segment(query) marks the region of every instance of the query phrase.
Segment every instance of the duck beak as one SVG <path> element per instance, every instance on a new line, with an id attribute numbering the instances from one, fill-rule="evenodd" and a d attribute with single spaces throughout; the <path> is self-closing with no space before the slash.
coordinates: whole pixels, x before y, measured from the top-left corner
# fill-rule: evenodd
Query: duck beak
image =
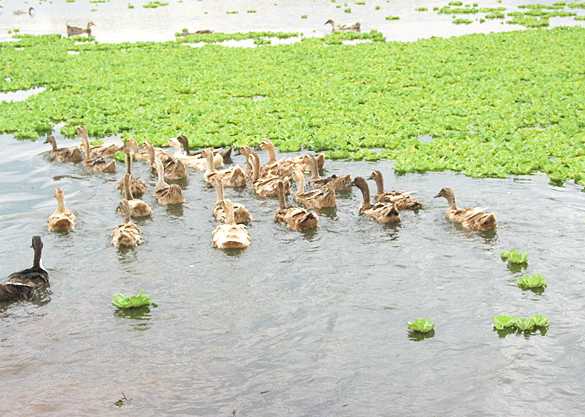
<path id="1" fill-rule="evenodd" d="M 373 175 L 371 175 L 366 178 L 369 180 L 373 180 L 373 178 L 374 180 Z"/>
<path id="2" fill-rule="evenodd" d="M 434 196 L 434 198 L 438 198 L 442 196 L 439 194 L 438 194 Z"/>

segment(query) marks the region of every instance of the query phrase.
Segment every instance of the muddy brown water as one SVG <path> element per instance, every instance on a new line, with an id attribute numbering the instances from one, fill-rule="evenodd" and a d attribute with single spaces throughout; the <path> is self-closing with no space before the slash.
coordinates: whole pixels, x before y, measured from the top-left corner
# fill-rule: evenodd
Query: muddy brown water
<path id="1" fill-rule="evenodd" d="M 384 227 L 357 215 L 361 197 L 357 191 L 339 198 L 336 214 L 321 218 L 321 228 L 313 236 L 290 232 L 273 222 L 276 201 L 258 199 L 247 192 L 227 191 L 228 198 L 245 204 L 253 212 L 252 247 L 239 255 L 228 255 L 211 247 L 213 192 L 205 188 L 200 174 L 192 173 L 185 188 L 187 203 L 180 213 L 157 206 L 150 192 L 145 198 L 154 208 L 153 219 L 142 223 L 146 244 L 123 254 L 110 246 L 110 232 L 120 221 L 114 210 L 120 197 L 114 186 L 119 175 L 87 175 L 80 166 L 47 162 L 42 142 L 18 142 L 5 135 L 0 137 L 0 260 L 0 277 L 28 266 L 31 262 L 30 235 L 41 234 L 45 244 L 44 265 L 50 273 L 52 292 L 49 303 L 4 305 L 0 310 L 0 416 L 232 416 L 308 416 L 582 416 L 585 403 L 581 394 L 585 363 L 583 296 L 585 196 L 577 186 L 556 187 L 540 175 L 506 179 L 474 179 L 451 173 L 394 175 L 391 162 L 327 162 L 328 172 L 366 176 L 375 168 L 383 171 L 388 187 L 416 192 L 426 208 L 418 213 L 403 212 L 401 226 Z M 446 184 L 455 188 L 460 205 L 484 207 L 496 211 L 499 223 L 496 235 L 487 236 L 461 231 L 443 219 L 446 201 L 431 198 Z M 491 316 L 504 313 L 522 315 L 541 313 L 549 316 L 552 325 L 546 335 L 500 337 L 491 328 Z M 510 272 L 499 257 L 501 250 L 516 247 L 529 251 L 529 273 L 543 273 L 550 285 L 542 295 L 519 290 L 514 283 L 519 274 Z M 78 230 L 68 235 L 49 234 L 45 224 L 55 205 L 51 192 L 56 185 L 65 189 L 67 205 L 78 215 Z M 111 295 L 119 291 L 133 293 L 143 288 L 160 306 L 145 313 L 127 316 L 118 314 L 111 305 Z M 435 337 L 419 341 L 409 339 L 406 322 L 419 317 L 431 317 L 436 323 Z M 143 163 L 136 163 L 136 174 L 154 184 Z M 129 399 L 119 407 L 114 404 L 123 394 Z"/>

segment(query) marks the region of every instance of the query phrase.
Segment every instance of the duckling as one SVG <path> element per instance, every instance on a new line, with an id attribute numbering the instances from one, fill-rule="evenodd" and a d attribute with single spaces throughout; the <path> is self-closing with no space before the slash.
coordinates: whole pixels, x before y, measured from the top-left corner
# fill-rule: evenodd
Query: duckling
<path id="1" fill-rule="evenodd" d="M 396 223 L 400 223 L 400 215 L 395 205 L 391 203 L 377 203 L 371 206 L 369 186 L 363 177 L 355 177 L 353 184 L 361 190 L 363 198 L 363 202 L 360 208 L 359 213 L 367 216 L 379 223 L 385 224 Z"/>
<path id="2" fill-rule="evenodd" d="M 216 177 L 220 177 L 224 187 L 241 188 L 246 187 L 246 174 L 242 168 L 237 165 L 229 169 L 219 171 L 215 169 L 213 157 L 213 153 L 211 149 L 204 149 L 203 154 L 207 160 L 207 169 L 204 175 L 205 181 L 209 184 L 213 185 L 214 179 Z"/>
<path id="3" fill-rule="evenodd" d="M 152 144 L 147 144 L 147 147 L 149 155 L 149 160 L 151 168 L 154 172 L 158 173 L 157 164 L 155 160 L 161 160 L 164 168 L 164 179 L 167 181 L 179 181 L 187 178 L 187 171 L 186 167 L 183 163 L 172 156 L 161 150 L 158 151 L 158 155 L 155 156 L 155 150 Z"/>
<path id="4" fill-rule="evenodd" d="M 285 183 L 280 179 L 277 186 L 278 190 L 279 208 L 275 214 L 275 222 L 286 225 L 291 230 L 305 232 L 303 231 L 313 230 L 317 228 L 319 224 L 319 219 L 318 215 L 303 208 L 297 207 L 293 208 L 287 207 L 285 193 Z"/>
<path id="5" fill-rule="evenodd" d="M 124 217 L 124 223 L 113 229 L 112 234 L 112 245 L 117 248 L 126 249 L 130 249 L 142 244 L 144 241 L 142 236 L 142 232 L 138 226 L 130 220 L 130 208 L 128 200 L 123 200 L 120 204 L 120 210 Z"/>
<path id="6" fill-rule="evenodd" d="M 455 200 L 454 191 L 450 188 L 446 187 L 441 189 L 435 198 L 442 197 L 446 198 L 449 204 L 449 207 L 446 213 L 447 218 L 452 222 L 460 224 L 466 229 L 474 231 L 485 231 L 494 230 L 496 227 L 496 217 L 494 213 L 484 211 L 480 208 L 458 208 Z"/>
<path id="7" fill-rule="evenodd" d="M 52 161 L 56 160 L 56 161 L 64 163 L 64 162 L 77 163 L 81 162 L 83 159 L 81 151 L 78 147 L 66 148 L 58 148 L 55 137 L 49 134 L 45 142 L 50 144 L 52 148 L 49 154 L 49 159 Z"/>
<path id="8" fill-rule="evenodd" d="M 413 210 L 418 210 L 422 208 L 422 204 L 414 197 L 408 193 L 404 192 L 396 191 L 384 192 L 383 174 L 378 170 L 374 170 L 369 178 L 375 180 L 377 188 L 376 201 L 384 203 L 391 203 L 395 204 L 398 210 L 404 210 L 408 209 Z"/>
<path id="9" fill-rule="evenodd" d="M 202 154 L 202 152 L 192 154 L 189 148 L 188 140 L 184 135 L 180 135 L 175 140 L 174 138 L 169 140 L 169 144 L 178 151 L 173 156 L 192 169 L 202 172 L 206 170 L 207 166 L 207 159 Z M 213 159 L 215 168 L 221 168 L 224 164 L 224 159 L 220 153 L 214 153 Z"/>
<path id="10" fill-rule="evenodd" d="M 252 182 L 255 193 L 259 196 L 264 198 L 273 197 L 278 197 L 278 182 L 282 181 L 285 187 L 284 191 L 287 196 L 290 192 L 290 178 L 286 176 L 283 176 L 268 174 L 263 177 L 259 178 L 258 174 L 261 168 L 260 163 L 260 158 L 255 152 L 251 151 L 250 156 L 250 162 L 252 165 Z"/>
<path id="11" fill-rule="evenodd" d="M 117 184 L 117 188 L 120 192 L 125 193 L 124 187 L 125 187 L 126 176 L 130 177 L 129 178 L 129 183 L 130 189 L 132 196 L 138 198 L 142 197 L 145 193 L 147 188 L 146 184 L 140 179 L 132 175 L 132 164 L 133 154 L 130 149 L 131 148 L 126 148 L 125 152 L 126 174 Z"/>
<path id="12" fill-rule="evenodd" d="M 245 206 L 237 203 L 232 203 L 231 201 L 224 198 L 224 190 L 222 182 L 218 177 L 215 177 L 213 182 L 217 195 L 216 203 L 213 209 L 213 214 L 216 220 L 221 223 L 226 223 L 225 205 L 226 201 L 233 205 L 235 221 L 238 224 L 246 224 L 250 223 L 252 219 L 249 211 Z"/>
<path id="13" fill-rule="evenodd" d="M 338 176 L 334 174 L 330 176 L 325 178 L 321 178 L 319 174 L 318 161 L 314 156 L 310 155 L 311 169 L 311 176 L 310 181 L 313 186 L 318 187 L 322 187 L 328 184 L 336 192 L 346 192 L 351 190 L 352 184 L 351 176 L 349 175 Z"/>
<path id="14" fill-rule="evenodd" d="M 131 182 L 131 174 L 127 173 L 123 176 L 122 182 L 124 194 L 124 199 L 123 201 L 127 202 L 128 206 L 129 213 L 131 218 L 143 218 L 150 217 L 152 213 L 152 209 L 147 203 L 140 199 L 134 198 L 133 195 L 130 184 Z M 121 202 L 117 209 L 118 213 L 123 211 L 122 203 Z"/>
<path id="15" fill-rule="evenodd" d="M 100 158 L 98 157 L 107 158 L 111 158 L 119 151 L 123 148 L 121 146 L 114 144 L 109 145 L 104 145 L 90 146 L 90 152 L 89 154 L 90 158 Z M 87 130 L 85 127 L 78 127 L 77 130 L 78 135 L 82 137 L 82 142 L 85 138 L 89 144 L 89 138 Z"/>
<path id="16" fill-rule="evenodd" d="M 361 30 L 361 23 L 357 22 L 351 25 L 336 24 L 332 19 L 330 19 L 326 21 L 324 25 L 330 24 L 331 26 L 332 33 L 339 32 L 360 32 Z"/>
<path id="17" fill-rule="evenodd" d="M 43 244 L 40 236 L 33 236 L 31 247 L 34 251 L 33 266 L 30 268 L 10 274 L 7 278 L 7 283 L 16 284 L 21 284 L 35 288 L 46 288 L 50 287 L 49 280 L 49 273 L 41 267 L 41 260 Z"/>
<path id="18" fill-rule="evenodd" d="M 234 207 L 232 203 L 228 201 L 224 201 L 224 207 L 226 219 L 225 224 L 220 224 L 212 231 L 212 243 L 214 247 L 221 249 L 246 249 L 251 243 L 251 237 L 245 225 L 241 224 L 236 224 L 234 214 Z"/>
<path id="19" fill-rule="evenodd" d="M 330 184 L 327 184 L 321 188 L 317 188 L 307 192 L 304 191 L 304 175 L 301 169 L 297 168 L 294 172 L 294 178 L 297 185 L 297 191 L 295 195 L 295 200 L 300 204 L 307 208 L 313 208 L 317 209 L 332 208 L 336 207 L 336 195 Z"/>
<path id="20" fill-rule="evenodd" d="M 84 149 L 84 165 L 88 170 L 93 172 L 114 173 L 116 172 L 116 166 L 115 161 L 108 161 L 102 157 L 90 158 L 90 148 L 88 139 L 87 135 L 81 135 L 82 141 L 82 145 Z"/>
<path id="21" fill-rule="evenodd" d="M 90 20 L 85 28 L 67 25 L 66 24 L 66 28 L 67 36 L 69 37 L 73 36 L 86 34 L 91 37 L 91 31 L 92 33 L 91 27 L 95 27 L 95 24 L 91 21 Z"/>
<path id="22" fill-rule="evenodd" d="M 158 175 L 158 179 L 157 183 L 155 187 L 155 197 L 160 205 L 166 205 L 181 204 L 185 202 L 183 195 L 182 190 L 180 186 L 176 184 L 169 184 L 165 182 L 165 172 L 163 164 L 161 160 L 157 158 L 155 163 L 156 165 Z"/>
<path id="23" fill-rule="evenodd" d="M 49 216 L 48 221 L 48 230 L 52 232 L 69 232 L 75 228 L 75 223 L 76 217 L 70 210 L 65 207 L 64 200 L 64 191 L 60 188 L 56 188 L 54 193 L 57 203 L 57 207 L 53 213 Z"/>

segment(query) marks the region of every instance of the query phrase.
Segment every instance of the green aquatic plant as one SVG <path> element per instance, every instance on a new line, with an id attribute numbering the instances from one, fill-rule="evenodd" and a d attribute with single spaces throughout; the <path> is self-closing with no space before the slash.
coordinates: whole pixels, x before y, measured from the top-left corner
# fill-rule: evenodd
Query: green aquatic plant
<path id="1" fill-rule="evenodd" d="M 547 283 L 544 277 L 540 274 L 535 274 L 531 275 L 526 275 L 521 277 L 517 280 L 517 284 L 521 289 L 526 290 L 528 289 L 533 290 L 543 290 L 547 287 Z"/>
<path id="2" fill-rule="evenodd" d="M 255 14 L 256 12 L 256 10 L 252 9 L 248 10 L 247 9 L 246 13 L 251 14 Z"/>
<path id="3" fill-rule="evenodd" d="M 142 5 L 143 8 L 151 9 L 155 9 L 155 8 L 167 6 L 169 4 L 168 2 L 160 1 L 150 1 Z"/>
<path id="4" fill-rule="evenodd" d="M 426 7 L 419 7 L 415 9 L 416 11 L 420 12 L 424 12 L 428 11 L 428 8 Z"/>
<path id="5" fill-rule="evenodd" d="M 150 306 L 154 304 L 149 296 L 141 291 L 137 294 L 132 296 L 128 296 L 124 294 L 120 293 L 114 294 L 112 298 L 112 303 L 116 308 L 121 309 L 130 309 Z"/>
<path id="6" fill-rule="evenodd" d="M 387 16 L 386 15 L 385 20 L 392 21 L 398 20 L 401 18 L 398 16 Z"/>
<path id="7" fill-rule="evenodd" d="M 541 314 L 536 314 L 528 318 L 505 315 L 499 315 L 492 318 L 493 329 L 504 334 L 504 335 L 511 332 L 529 333 L 537 330 L 546 331 L 549 326 L 549 319 L 545 316 Z"/>
<path id="8" fill-rule="evenodd" d="M 269 45 L 271 44 L 271 40 L 269 39 L 255 39 L 254 42 L 254 44 L 260 46 L 265 45 Z"/>
<path id="9" fill-rule="evenodd" d="M 348 13 L 348 14 L 352 13 L 352 9 L 350 8 L 346 8 L 345 10 L 344 8 L 344 13 Z"/>
<path id="10" fill-rule="evenodd" d="M 434 323 L 429 319 L 420 318 L 415 320 L 414 321 L 408 322 L 408 329 L 415 332 L 422 333 L 429 333 L 434 330 Z"/>
<path id="11" fill-rule="evenodd" d="M 520 265 L 526 265 L 528 262 L 528 253 L 520 251 L 516 249 L 510 249 L 512 250 L 503 251 L 501 254 L 501 259 L 509 264 Z"/>
<path id="12" fill-rule="evenodd" d="M 225 12 L 227 13 L 225 14 L 231 15 L 235 15 L 239 13 L 237 10 L 229 10 Z"/>
<path id="13" fill-rule="evenodd" d="M 461 18 L 455 18 L 457 19 L 453 19 L 452 23 L 455 24 L 471 24 L 473 20 Z"/>
<path id="14" fill-rule="evenodd" d="M 125 153 L 121 151 L 116 151 L 114 155 L 114 158 L 119 161 L 121 162 L 125 162 Z"/>
<path id="15" fill-rule="evenodd" d="M 308 15 L 301 15 L 301 17 L 299 18 L 304 19 L 308 19 Z"/>
<path id="16" fill-rule="evenodd" d="M 217 43 L 232 40 L 240 41 L 240 40 L 273 38 L 282 39 L 296 37 L 301 34 L 297 32 L 269 32 L 223 33 L 195 34 L 189 34 L 188 31 L 175 33 L 178 42 L 185 42 L 194 43 L 198 42 L 209 43 Z"/>

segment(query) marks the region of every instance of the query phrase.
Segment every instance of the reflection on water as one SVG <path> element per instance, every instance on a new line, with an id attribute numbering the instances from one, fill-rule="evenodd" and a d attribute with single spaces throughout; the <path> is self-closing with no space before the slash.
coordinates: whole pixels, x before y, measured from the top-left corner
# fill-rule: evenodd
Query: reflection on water
<path id="1" fill-rule="evenodd" d="M 1 277 L 30 265 L 30 235 L 41 234 L 45 245 L 43 262 L 51 277 L 51 301 L 46 304 L 17 303 L 0 309 L 0 361 L 4 398 L 0 405 L 0 416 L 44 415 L 117 416 L 121 411 L 112 405 L 123 390 L 132 400 L 132 408 L 152 411 L 146 415 L 229 415 L 235 407 L 243 415 L 297 416 L 430 415 L 538 416 L 547 415 L 581 416 L 585 401 L 580 394 L 585 366 L 582 337 L 585 224 L 585 196 L 575 184 L 555 188 L 542 175 L 507 179 L 474 179 L 450 173 L 394 175 L 391 162 L 327 162 L 328 173 L 369 176 L 374 168 L 383 172 L 387 189 L 415 190 L 425 207 L 417 213 L 401 212 L 401 225 L 383 226 L 357 214 L 363 198 L 357 190 L 339 197 L 335 215 L 320 217 L 320 229 L 310 234 L 294 233 L 273 221 L 277 201 L 256 198 L 247 191 L 226 190 L 227 197 L 247 206 L 253 215 L 251 247 L 235 255 L 211 248 L 215 191 L 202 185 L 201 174 L 192 173 L 183 190 L 187 202 L 179 211 L 158 205 L 152 194 L 156 180 L 144 162 L 135 162 L 135 172 L 150 185 L 144 198 L 154 209 L 152 220 L 141 221 L 145 242 L 135 250 L 121 253 L 111 246 L 111 230 L 122 221 L 115 211 L 121 195 L 114 187 L 123 170 L 121 163 L 117 175 L 86 175 L 81 165 L 49 163 L 43 155 L 49 146 L 38 142 L 18 141 L 0 135 L 0 231 Z M 445 185 L 455 189 L 460 206 L 479 206 L 494 211 L 499 219 L 497 233 L 487 236 L 461 230 L 444 219 L 447 203 L 432 198 Z M 498 314 L 526 316 L 536 313 L 546 314 L 552 323 L 548 334 L 500 338 L 492 329 L 491 318 Z M 67 205 L 77 214 L 77 230 L 67 236 L 47 233 L 47 217 L 54 209 L 53 188 L 63 187 Z M 159 308 L 136 312 L 112 312 L 111 295 L 119 291 L 135 292 L 142 289 L 160 304 Z M 435 336 L 413 343 L 407 331 L 407 323 L 415 317 L 430 317 L 436 324 Z M 514 281 L 523 272 L 544 274 L 550 286 L 540 295 L 518 289 Z M 513 248 L 529 251 L 530 261 L 525 271 L 512 272 L 500 258 L 500 251 Z M 89 411 L 79 412 L 80 402 Z"/>

